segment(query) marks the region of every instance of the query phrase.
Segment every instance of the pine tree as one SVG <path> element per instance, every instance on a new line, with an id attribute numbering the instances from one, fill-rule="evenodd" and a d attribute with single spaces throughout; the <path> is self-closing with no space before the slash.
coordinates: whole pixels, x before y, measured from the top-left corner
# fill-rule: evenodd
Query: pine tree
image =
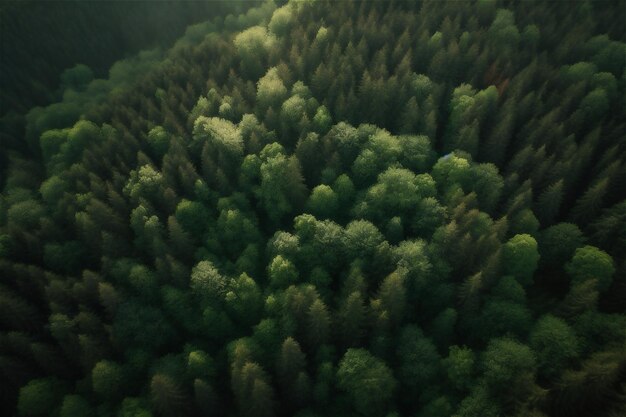
<path id="1" fill-rule="evenodd" d="M 535 211 L 541 223 L 544 227 L 553 223 L 559 213 L 564 194 L 563 185 L 564 185 L 563 180 L 559 180 L 548 187 L 539 197 L 536 202 L 536 210 Z"/>
<path id="2" fill-rule="evenodd" d="M 366 323 L 366 311 L 362 294 L 357 291 L 350 293 L 342 304 L 337 315 L 337 332 L 338 337 L 346 347 L 355 347 L 359 345 L 360 340 L 363 336 Z"/>
<path id="3" fill-rule="evenodd" d="M 183 393 L 177 383 L 168 376 L 163 374 L 157 374 L 152 377 L 150 385 L 151 396 L 154 409 L 164 416 L 177 416 L 184 415 L 187 402 Z"/>
<path id="4" fill-rule="evenodd" d="M 609 178 L 604 178 L 588 188 L 586 192 L 577 200 L 570 212 L 570 217 L 573 221 L 584 225 L 597 216 L 601 209 L 609 186 Z"/>
<path id="5" fill-rule="evenodd" d="M 327 341 L 329 336 L 331 322 L 331 318 L 326 306 L 322 300 L 318 299 L 312 303 L 307 314 L 307 326 L 306 333 L 308 344 L 312 349 L 317 349 L 319 346 Z"/>

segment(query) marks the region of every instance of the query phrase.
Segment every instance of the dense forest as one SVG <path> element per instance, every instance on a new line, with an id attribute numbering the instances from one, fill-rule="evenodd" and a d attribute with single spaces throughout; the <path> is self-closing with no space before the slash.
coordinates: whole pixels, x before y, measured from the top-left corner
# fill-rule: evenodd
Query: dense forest
<path id="1" fill-rule="evenodd" d="M 194 24 L 166 50 L 147 50 L 128 56 L 106 31 L 98 38 L 109 57 L 125 57 L 106 72 L 78 63 L 94 57 L 87 40 L 73 39 L 71 60 L 57 59 L 44 79 L 61 81 L 56 93 L 41 99 L 38 57 L 20 77 L 19 89 L 1 91 L 3 97 L 18 97 L 1 126 L 2 171 L 0 207 L 0 413 L 7 416 L 100 417 L 364 417 L 620 417 L 626 415 L 626 4 L 622 1 L 289 1 L 268 1 L 217 7 L 210 20 Z M 95 14 L 85 2 L 78 21 L 47 21 L 43 37 L 38 18 L 23 18 L 35 38 L 55 46 L 54 26 L 78 34 L 108 26 L 107 15 L 129 24 L 119 9 Z M 155 11 L 143 26 L 122 28 L 122 34 L 153 34 L 165 17 Z M 2 37 L 3 59 L 22 43 Z M 45 104 L 25 111 L 24 104 Z"/>

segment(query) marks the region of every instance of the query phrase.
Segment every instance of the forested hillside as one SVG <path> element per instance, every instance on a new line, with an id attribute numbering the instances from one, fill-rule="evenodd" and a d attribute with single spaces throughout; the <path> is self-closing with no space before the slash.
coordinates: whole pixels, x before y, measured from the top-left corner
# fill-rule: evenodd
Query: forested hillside
<path id="1" fill-rule="evenodd" d="M 166 52 L 144 52 L 113 65 L 107 79 L 93 79 L 84 65 L 64 72 L 62 101 L 27 112 L 24 129 L 8 129 L 2 139 L 8 162 L 0 204 L 0 400 L 4 415 L 71 417 L 278 416 L 453 417 L 618 417 L 626 415 L 626 93 L 626 7 L 623 2 L 455 1 L 303 1 L 276 4 L 268 0 L 242 14 L 195 25 Z"/>

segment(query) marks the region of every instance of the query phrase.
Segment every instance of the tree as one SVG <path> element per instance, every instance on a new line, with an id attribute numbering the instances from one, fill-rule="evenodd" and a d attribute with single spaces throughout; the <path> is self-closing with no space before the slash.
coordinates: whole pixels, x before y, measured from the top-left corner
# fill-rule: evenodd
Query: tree
<path id="1" fill-rule="evenodd" d="M 117 363 L 105 360 L 97 363 L 92 370 L 91 375 L 93 391 L 105 400 L 114 400 L 122 394 L 124 376 L 121 367 Z"/>
<path id="2" fill-rule="evenodd" d="M 461 186 L 465 185 L 471 176 L 469 174 L 471 170 L 469 161 L 468 160 L 453 153 L 442 156 L 434 165 L 432 171 L 432 176 L 440 190 L 448 189 L 454 185 L 457 184 Z"/>
<path id="3" fill-rule="evenodd" d="M 482 358 L 482 365 L 485 381 L 490 391 L 499 396 L 508 395 L 517 396 L 521 400 L 524 394 L 530 388 L 528 384 L 532 384 L 536 370 L 536 357 L 532 350 L 527 346 L 513 340 L 504 338 L 497 338 L 490 341 Z"/>
<path id="4" fill-rule="evenodd" d="M 294 95 L 283 102 L 280 108 L 280 117 L 282 125 L 283 135 L 283 143 L 287 146 L 293 146 L 295 141 L 292 137 L 297 137 L 300 131 L 307 126 L 302 123 L 303 117 L 308 121 L 306 105 L 307 104 L 305 99 L 297 95 Z"/>
<path id="5" fill-rule="evenodd" d="M 317 185 L 312 191 L 307 204 L 307 209 L 318 218 L 324 219 L 327 218 L 334 218 L 338 210 L 339 204 L 339 199 L 337 195 L 329 185 Z"/>
<path id="6" fill-rule="evenodd" d="M 471 189 L 476 192 L 481 209 L 488 213 L 493 213 L 500 199 L 504 185 L 504 181 L 500 175 L 497 166 L 491 163 L 473 164 L 471 170 Z"/>
<path id="7" fill-rule="evenodd" d="M 540 220 L 543 225 L 548 225 L 552 223 L 558 214 L 560 209 L 564 191 L 563 190 L 563 180 L 560 180 L 549 186 L 539 197 L 536 203 L 537 210 L 535 210 Z"/>
<path id="8" fill-rule="evenodd" d="M 102 136 L 100 128 L 90 121 L 84 120 L 79 120 L 67 132 L 67 140 L 61 145 L 59 157 L 64 164 L 68 166 L 80 159 L 86 147 L 93 142 L 99 142 L 102 138 Z"/>
<path id="9" fill-rule="evenodd" d="M 400 161 L 404 167 L 418 173 L 425 172 L 429 169 L 434 162 L 435 154 L 431 147 L 431 141 L 426 135 L 403 135 L 398 137 L 402 150 Z"/>
<path id="10" fill-rule="evenodd" d="M 150 384 L 150 390 L 153 407 L 160 415 L 167 416 L 178 416 L 184 414 L 184 410 L 186 407 L 186 400 L 181 390 L 173 379 L 166 375 L 162 374 L 157 374 L 152 377 Z"/>
<path id="11" fill-rule="evenodd" d="M 290 385 L 294 382 L 300 372 L 305 369 L 306 363 L 306 357 L 297 341 L 291 337 L 287 337 L 283 342 L 280 353 L 277 360 L 276 367 L 276 371 L 280 381 L 284 389 L 288 389 Z"/>
<path id="12" fill-rule="evenodd" d="M 411 210 L 422 198 L 429 197 L 433 197 L 436 193 L 435 182 L 429 174 L 423 174 L 415 175 L 411 171 L 400 168 L 390 168 L 379 175 L 377 183 L 368 190 L 364 200 L 366 213 L 373 219 L 378 220 L 384 216 L 387 217 L 391 214 L 407 218 Z"/>
<path id="13" fill-rule="evenodd" d="M 364 183 L 370 183 L 383 171 L 389 168 L 396 162 L 402 151 L 400 143 L 397 137 L 393 136 L 387 131 L 380 129 L 370 134 L 365 147 L 360 151 L 355 151 L 358 155 L 352 164 L 352 178 L 357 179 Z M 358 142 L 354 141 L 340 143 L 340 149 L 357 145 L 358 147 Z M 358 140 L 358 136 L 354 138 Z"/>
<path id="14" fill-rule="evenodd" d="M 580 108 L 584 113 L 586 122 L 590 124 L 596 123 L 603 118 L 609 109 L 610 105 L 606 92 L 602 88 L 597 88 L 587 94 L 580 103 Z"/>
<path id="15" fill-rule="evenodd" d="M 30 381 L 24 386 L 20 388 L 17 405 L 17 410 L 20 416 L 41 416 L 48 415 L 50 411 L 55 409 L 58 405 L 62 398 L 62 393 L 63 389 L 58 380 L 51 378 L 44 378 L 40 379 L 34 379 Z"/>
<path id="16" fill-rule="evenodd" d="M 375 252 L 379 245 L 383 243 L 384 237 L 374 224 L 365 220 L 354 220 L 346 226 L 345 236 L 346 248 L 351 257 L 355 258 L 359 257 L 366 260 L 374 255 Z"/>
<path id="17" fill-rule="evenodd" d="M 612 409 L 618 414 L 623 410 L 623 406 L 618 389 L 619 376 L 624 364 L 624 350 L 618 348 L 596 353 L 586 360 L 579 369 L 566 370 L 557 389 L 551 396 L 552 407 L 563 415 L 583 415 L 591 413 L 610 413 Z"/>
<path id="18" fill-rule="evenodd" d="M 268 55 L 276 43 L 276 39 L 272 34 L 268 33 L 266 28 L 262 26 L 253 26 L 235 35 L 234 44 L 241 59 L 242 72 L 250 79 L 255 79 L 260 76 Z"/>
<path id="19" fill-rule="evenodd" d="M 43 200 L 48 206 L 52 207 L 56 206 L 59 201 L 63 196 L 66 191 L 68 191 L 68 185 L 65 180 L 55 175 L 50 177 L 42 183 L 39 190 Z"/>
<path id="20" fill-rule="evenodd" d="M 403 319 L 406 312 L 407 305 L 405 285 L 405 278 L 404 271 L 400 271 L 396 270 L 385 278 L 381 284 L 377 294 L 377 298 L 372 301 L 372 306 L 378 314 L 378 321 L 382 320 L 385 327 L 388 326 L 395 328 L 400 324 Z"/>
<path id="21" fill-rule="evenodd" d="M 132 170 L 129 179 L 124 189 L 125 194 L 130 196 L 132 202 L 139 206 L 140 200 L 142 198 L 156 205 L 161 202 L 164 190 L 165 184 L 162 173 L 158 171 L 150 165 L 147 164 L 142 166 L 137 170 Z"/>
<path id="22" fill-rule="evenodd" d="M 298 271 L 292 262 L 280 255 L 276 255 L 268 267 L 268 275 L 270 282 L 270 287 L 278 289 L 284 289 L 297 282 L 299 276 Z"/>
<path id="23" fill-rule="evenodd" d="M 332 116 L 326 106 L 322 105 L 316 111 L 312 121 L 313 123 L 312 128 L 313 126 L 314 131 L 322 135 L 327 133 L 331 127 L 332 123 Z"/>
<path id="24" fill-rule="evenodd" d="M 474 416 L 495 417 L 502 415 L 502 411 L 497 402 L 489 392 L 485 385 L 477 385 L 468 396 L 463 399 L 457 411 L 452 417 L 470 417 Z"/>
<path id="25" fill-rule="evenodd" d="M 440 349 L 449 346 L 455 337 L 455 331 L 458 320 L 458 312 L 453 308 L 449 307 L 440 312 L 433 320 L 431 325 L 429 334 L 431 334 L 433 340 Z"/>
<path id="26" fill-rule="evenodd" d="M 265 417 L 270 417 L 274 415 L 273 408 L 273 390 L 271 386 L 263 380 L 256 379 L 253 384 L 252 391 L 250 395 L 249 412 L 243 415 Z"/>
<path id="27" fill-rule="evenodd" d="M 510 57 L 513 52 L 517 47 L 520 40 L 520 34 L 518 29 L 515 25 L 515 20 L 513 12 L 507 9 L 498 9 L 495 17 L 488 31 L 489 39 L 498 52 L 502 53 L 506 57 Z"/>
<path id="28" fill-rule="evenodd" d="M 520 337 L 526 336 L 532 324 L 532 316 L 530 310 L 526 307 L 525 303 L 512 302 L 507 300 L 495 299 L 490 299 L 485 304 L 482 309 L 477 325 L 476 333 L 482 335 L 482 340 L 486 341 L 494 337 L 509 335 Z"/>
<path id="29" fill-rule="evenodd" d="M 438 227 L 442 225 L 446 217 L 446 210 L 435 197 L 428 197 L 421 200 L 416 207 L 416 212 L 410 224 L 412 230 L 416 236 L 423 238 L 429 238 L 435 230 Z"/>
<path id="30" fill-rule="evenodd" d="M 318 347 L 327 341 L 330 331 L 331 318 L 326 306 L 322 300 L 316 299 L 311 305 L 307 314 L 307 325 L 306 334 L 309 346 L 314 349 L 320 348 Z"/>
<path id="31" fill-rule="evenodd" d="M 442 364 L 447 374 L 448 379 L 452 382 L 453 386 L 458 390 L 465 391 L 471 388 L 473 381 L 476 365 L 476 358 L 474 352 L 469 348 L 465 346 L 461 347 L 454 345 L 449 347 L 449 352 L 447 357 L 443 359 Z"/>
<path id="32" fill-rule="evenodd" d="M 195 120 L 193 128 L 194 147 L 198 150 L 202 149 L 202 145 L 208 144 L 212 162 L 217 166 L 230 172 L 239 165 L 243 156 L 244 145 L 240 129 L 230 121 L 221 118 L 200 116 Z"/>
<path id="33" fill-rule="evenodd" d="M 256 222 L 256 218 L 245 214 L 240 209 L 229 209 L 223 208 L 217 220 L 216 230 L 219 236 L 219 240 L 227 255 L 232 259 L 240 255 L 245 248 L 250 244 L 254 244 L 260 240 L 260 234 Z"/>
<path id="34" fill-rule="evenodd" d="M 273 392 L 272 388 L 267 381 L 267 376 L 262 368 L 256 362 L 245 362 L 241 363 L 236 359 L 232 365 L 231 374 L 231 380 L 232 388 L 236 398 L 238 407 L 242 416 L 249 417 L 257 416 L 260 417 L 270 417 L 274 415 L 274 409 Z"/>
<path id="35" fill-rule="evenodd" d="M 601 208 L 609 187 L 609 178 L 604 178 L 588 188 L 586 192 L 577 200 L 575 206 L 571 209 L 570 216 L 574 222 L 585 224 L 591 219 L 597 216 Z"/>
<path id="36" fill-rule="evenodd" d="M 283 342 L 280 353 L 277 360 L 277 372 L 282 392 L 291 409 L 297 409 L 302 406 L 308 399 L 310 381 L 305 369 L 306 363 L 306 358 L 299 345 L 293 338 L 289 337 Z"/>
<path id="37" fill-rule="evenodd" d="M 540 253 L 542 254 L 541 261 L 552 266 L 561 266 L 572 258 L 575 250 L 583 246 L 586 239 L 579 227 L 571 223 L 559 223 L 543 230 L 540 235 L 539 244 Z"/>
<path id="38" fill-rule="evenodd" d="M 261 114 L 265 114 L 269 108 L 279 109 L 287 97 L 288 91 L 279 75 L 276 67 L 271 67 L 263 77 L 259 79 L 257 86 L 256 100 L 259 111 Z"/>
<path id="39" fill-rule="evenodd" d="M 570 262 L 565 265 L 565 269 L 574 284 L 593 279 L 597 279 L 598 290 L 603 293 L 610 287 L 615 269 L 612 257 L 605 252 L 593 246 L 587 245 L 576 249 Z"/>
<path id="40" fill-rule="evenodd" d="M 136 348 L 139 347 L 148 351 L 157 351 L 172 342 L 176 335 L 176 331 L 170 322 L 163 314 L 160 310 L 153 307 L 149 307 L 133 301 L 123 303 L 116 309 L 113 324 L 113 334 L 116 341 L 124 346 Z M 112 367 L 105 366 L 104 370 Z"/>
<path id="41" fill-rule="evenodd" d="M 550 378 L 556 376 L 572 362 L 572 360 L 576 359 L 579 353 L 578 341 L 574 332 L 563 320 L 550 315 L 545 315 L 537 321 L 530 335 L 530 346 L 536 354 L 538 367 L 540 375 Z"/>
<path id="42" fill-rule="evenodd" d="M 84 248 L 78 241 L 69 241 L 61 244 L 49 243 L 44 246 L 44 262 L 50 269 L 64 273 L 73 273 L 80 269 L 86 255 Z"/>
<path id="43" fill-rule="evenodd" d="M 537 242 L 533 237 L 527 234 L 519 234 L 510 239 L 503 247 L 503 264 L 506 272 L 516 277 L 522 285 L 527 286 L 532 283 L 533 278 L 533 274 L 537 267 L 540 256 L 537 247 Z"/>
<path id="44" fill-rule="evenodd" d="M 422 240 L 404 240 L 393 251 L 394 258 L 399 272 L 401 271 L 405 277 L 405 284 L 407 291 L 407 295 L 411 303 L 418 302 L 424 290 L 428 290 L 429 280 L 432 276 L 433 267 L 427 253 L 426 243 Z"/>
<path id="45" fill-rule="evenodd" d="M 268 25 L 269 30 L 273 33 L 278 36 L 283 36 L 287 34 L 291 27 L 294 19 L 291 5 L 286 5 L 275 10 Z"/>
<path id="46" fill-rule="evenodd" d="M 222 297 L 227 289 L 227 283 L 226 279 L 210 261 L 201 261 L 192 269 L 190 285 L 192 291 L 202 300 L 209 300 Z"/>
<path id="47" fill-rule="evenodd" d="M 437 377 L 440 370 L 440 358 L 435 346 L 430 338 L 425 337 L 422 331 L 417 326 L 409 325 L 402 329 L 399 340 L 397 354 L 400 365 L 398 375 L 400 385 L 408 404 L 412 403 L 416 397 L 424 394 L 431 384 Z"/>
<path id="48" fill-rule="evenodd" d="M 276 225 L 284 219 L 286 215 L 303 206 L 306 196 L 306 188 L 304 184 L 299 163 L 295 156 L 287 157 L 280 150 L 273 156 L 269 156 L 263 159 L 263 151 L 261 155 L 263 160 L 260 168 L 261 180 L 261 186 L 259 191 L 261 204 L 270 220 Z M 267 145 L 264 150 L 270 150 Z"/>
<path id="49" fill-rule="evenodd" d="M 337 383 L 339 388 L 347 394 L 357 412 L 366 415 L 381 415 L 385 411 L 387 403 L 391 400 L 397 384 L 392 373 L 385 363 L 373 356 L 366 349 L 348 349 L 339 363 L 339 367 L 337 371 Z"/>
<path id="50" fill-rule="evenodd" d="M 168 134 L 162 126 L 156 126 L 148 132 L 147 140 L 153 155 L 157 161 L 160 161 L 169 149 L 170 141 Z"/>
<path id="51" fill-rule="evenodd" d="M 63 402 L 59 414 L 60 417 L 89 417 L 94 415 L 94 411 L 92 406 L 82 396 L 78 395 L 66 395 L 63 400 Z"/>
<path id="52" fill-rule="evenodd" d="M 239 322 L 251 325 L 256 322 L 263 305 L 263 300 L 261 290 L 257 284 L 248 274 L 244 272 L 238 278 L 234 279 L 230 286 L 230 290 L 225 293 L 225 300 L 228 308 Z"/>
<path id="53" fill-rule="evenodd" d="M 143 399 L 139 398 L 127 397 L 122 402 L 122 404 L 118 413 L 118 417 L 151 417 L 154 415 L 146 408 L 148 408 Z"/>
<path id="54" fill-rule="evenodd" d="M 45 216 L 45 208 L 38 202 L 34 200 L 27 200 L 11 205 L 7 212 L 7 223 L 15 227 L 27 230 L 37 228 L 42 217 Z"/>
<path id="55" fill-rule="evenodd" d="M 346 300 L 342 303 L 339 311 L 337 314 L 337 334 L 343 345 L 347 347 L 355 347 L 359 345 L 359 342 L 363 335 L 366 322 L 366 311 L 362 294 L 358 291 L 354 291 L 348 295 Z"/>

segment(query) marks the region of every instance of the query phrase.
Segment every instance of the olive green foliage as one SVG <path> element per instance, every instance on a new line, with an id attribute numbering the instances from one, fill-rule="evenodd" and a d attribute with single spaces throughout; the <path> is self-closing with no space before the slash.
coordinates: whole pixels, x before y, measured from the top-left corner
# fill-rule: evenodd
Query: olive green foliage
<path id="1" fill-rule="evenodd" d="M 509 416 L 623 416 L 626 327 L 626 176 L 623 7 L 605 2 L 510 2 L 483 0 L 469 2 L 424 0 L 417 2 L 266 1 L 238 6 L 246 13 L 235 13 L 193 26 L 168 50 L 140 53 L 112 66 L 107 79 L 83 65 L 64 72 L 57 102 L 13 119 L 0 138 L 8 139 L 0 184 L 0 414 L 21 416 L 218 417 L 337 416 L 486 417 Z"/>
<path id="2" fill-rule="evenodd" d="M 374 357 L 363 349 L 348 349 L 339 363 L 337 374 L 337 386 L 348 395 L 353 403 L 356 410 L 365 415 L 377 415 L 391 398 L 397 383 L 388 367 L 380 360 Z"/>

